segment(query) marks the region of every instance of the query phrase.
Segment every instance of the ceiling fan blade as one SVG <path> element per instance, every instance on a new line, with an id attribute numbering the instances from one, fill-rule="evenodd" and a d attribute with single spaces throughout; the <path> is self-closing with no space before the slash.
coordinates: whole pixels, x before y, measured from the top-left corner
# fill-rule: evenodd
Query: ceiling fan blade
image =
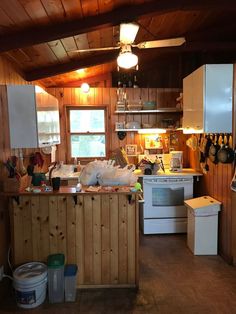
<path id="1" fill-rule="evenodd" d="M 123 44 L 130 44 L 134 42 L 136 36 L 139 29 L 139 25 L 138 25 L 134 23 L 122 23 L 120 26 L 120 42 Z"/>
<path id="2" fill-rule="evenodd" d="M 139 49 L 154 48 L 168 47 L 175 46 L 179 46 L 186 42 L 185 38 L 183 37 L 180 37 L 176 38 L 168 39 L 158 40 L 142 42 L 136 45 L 132 45 L 135 47 L 138 47 Z"/>
<path id="3" fill-rule="evenodd" d="M 85 52 L 89 52 L 100 51 L 104 51 L 113 50 L 120 49 L 120 47 L 118 46 L 116 47 L 109 47 L 97 48 L 93 48 L 83 49 L 73 50 L 73 52 L 78 52 L 80 53 L 83 52 L 81 53 Z"/>

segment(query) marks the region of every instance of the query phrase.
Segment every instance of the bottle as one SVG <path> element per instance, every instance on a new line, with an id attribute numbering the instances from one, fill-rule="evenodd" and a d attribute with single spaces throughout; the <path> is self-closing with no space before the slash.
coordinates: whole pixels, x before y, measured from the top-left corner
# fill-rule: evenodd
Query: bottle
<path id="1" fill-rule="evenodd" d="M 123 85 L 120 79 L 118 82 L 118 88 L 122 88 Z"/>
<path id="2" fill-rule="evenodd" d="M 77 172 L 77 159 L 78 158 L 74 157 L 74 172 Z"/>
<path id="3" fill-rule="evenodd" d="M 80 172 L 81 170 L 81 166 L 80 161 L 78 161 L 77 166 L 77 171 Z"/>
<path id="4" fill-rule="evenodd" d="M 76 192 L 80 192 L 82 190 L 82 186 L 80 182 L 80 179 L 78 179 L 78 182 L 76 186 Z"/>
<path id="5" fill-rule="evenodd" d="M 134 79 L 133 88 L 138 88 L 138 84 L 137 77 L 135 74 Z"/>

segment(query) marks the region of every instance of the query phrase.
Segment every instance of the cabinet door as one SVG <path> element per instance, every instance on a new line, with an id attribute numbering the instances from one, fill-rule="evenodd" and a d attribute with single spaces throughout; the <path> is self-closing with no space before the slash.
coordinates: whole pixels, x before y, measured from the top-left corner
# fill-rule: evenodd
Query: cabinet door
<path id="1" fill-rule="evenodd" d="M 36 93 L 37 115 L 38 129 L 39 147 L 50 145 L 59 144 L 60 142 L 60 130 L 59 115 L 58 100 L 50 94 L 44 93 Z"/>
<path id="2" fill-rule="evenodd" d="M 203 130 L 204 126 L 203 122 L 204 120 L 204 92 L 205 94 L 204 88 L 205 66 L 203 66 L 198 69 L 192 73 L 192 82 L 193 86 L 192 93 L 193 100 L 192 105 L 192 126 L 195 130 L 199 131 Z"/>
<path id="3" fill-rule="evenodd" d="M 190 75 L 183 79 L 183 128 L 188 129 L 193 127 L 192 124 L 192 118 L 193 112 L 192 114 L 193 106 L 193 77 L 190 73 Z"/>
<path id="4" fill-rule="evenodd" d="M 37 128 L 37 116 L 36 112 L 35 99 L 34 86 L 26 85 L 27 86 L 19 85 L 7 85 L 8 111 L 9 117 L 10 139 L 10 144 L 11 148 L 34 148 L 38 147 Z"/>
<path id="5" fill-rule="evenodd" d="M 219 133 L 221 132 L 228 133 L 232 133 L 232 97 L 233 75 L 233 64 L 211 64 L 206 66 L 205 94 L 205 132 L 215 132 Z"/>

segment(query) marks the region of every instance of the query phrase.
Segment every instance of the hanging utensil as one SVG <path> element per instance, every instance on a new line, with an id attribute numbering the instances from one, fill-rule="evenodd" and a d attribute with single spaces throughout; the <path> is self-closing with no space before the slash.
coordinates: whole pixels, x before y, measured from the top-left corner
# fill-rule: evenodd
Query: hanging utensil
<path id="1" fill-rule="evenodd" d="M 216 164 L 218 161 L 217 154 L 220 148 L 220 145 L 218 143 L 218 139 L 217 134 L 215 134 L 214 139 L 214 143 L 211 144 L 209 151 L 209 158 L 212 162 Z"/>
<path id="2" fill-rule="evenodd" d="M 23 152 L 22 149 L 19 149 L 19 172 L 21 176 L 25 176 L 23 175 L 27 174 L 27 171 L 24 165 L 24 161 L 22 160 L 24 160 L 23 156 Z"/>
<path id="3" fill-rule="evenodd" d="M 228 146 L 228 143 L 229 141 L 227 136 L 227 142 L 225 145 L 223 141 L 220 149 L 217 154 L 217 159 L 218 157 L 219 162 L 224 163 L 230 163 L 234 161 L 235 157 L 235 153 L 233 149 Z"/>

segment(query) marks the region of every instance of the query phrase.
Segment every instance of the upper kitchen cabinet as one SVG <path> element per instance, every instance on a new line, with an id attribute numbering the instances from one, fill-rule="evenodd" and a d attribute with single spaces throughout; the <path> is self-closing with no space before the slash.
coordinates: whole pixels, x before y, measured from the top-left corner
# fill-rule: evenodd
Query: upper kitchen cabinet
<path id="1" fill-rule="evenodd" d="M 233 80 L 233 64 L 208 64 L 202 66 L 186 77 L 183 81 L 183 129 L 193 133 L 195 132 L 204 133 L 232 133 L 232 102 Z"/>
<path id="2" fill-rule="evenodd" d="M 59 118 L 58 101 L 56 98 L 35 86 L 29 85 L 6 85 L 6 91 L 8 108 L 10 135 L 10 144 L 11 148 L 34 148 L 53 145 L 60 143 L 60 131 Z"/>

